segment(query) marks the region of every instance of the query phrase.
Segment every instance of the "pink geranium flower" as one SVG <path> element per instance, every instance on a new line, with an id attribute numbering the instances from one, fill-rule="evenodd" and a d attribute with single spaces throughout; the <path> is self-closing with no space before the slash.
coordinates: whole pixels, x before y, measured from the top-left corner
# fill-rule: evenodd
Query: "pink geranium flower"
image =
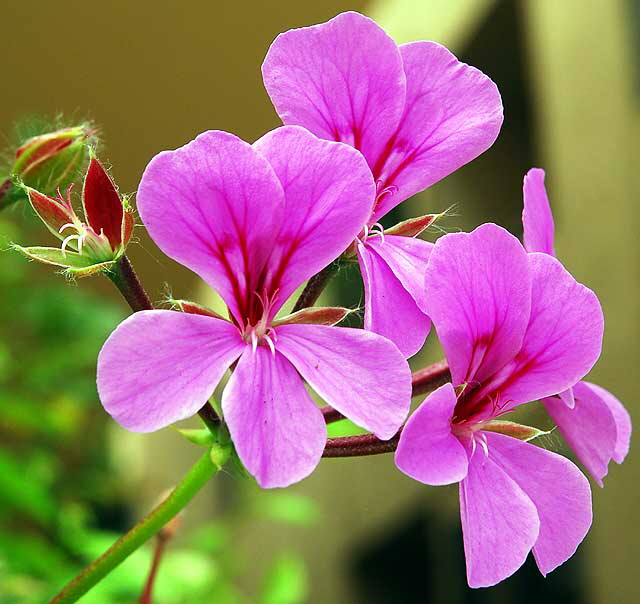
<path id="1" fill-rule="evenodd" d="M 582 463 L 599 485 L 603 486 L 602 480 L 607 473 L 610 459 L 621 464 L 629 450 L 631 431 L 631 420 L 628 412 L 615 396 L 598 385 L 582 381 L 556 396 L 544 398 L 542 402 L 562 434 Z M 554 256 L 554 222 L 544 183 L 544 170 L 532 168 L 525 176 L 523 190 L 524 201 L 523 220 L 525 249 L 530 252 L 542 252 Z"/>
<path id="2" fill-rule="evenodd" d="M 420 41 L 398 46 L 374 21 L 355 12 L 346 12 L 320 25 L 291 30 L 279 35 L 270 48 L 262 67 L 265 86 L 283 123 L 303 126 L 321 138 L 348 143 L 363 152 L 377 185 L 375 200 L 359 234 L 357 247 L 366 293 L 365 327 L 392 339 L 408 357 L 422 346 L 430 328 L 430 322 L 422 307 L 423 289 L 422 277 L 432 244 L 414 238 L 384 235 L 376 223 L 400 202 L 432 185 L 485 151 L 496 139 L 502 123 L 502 104 L 496 85 L 479 70 L 460 62 L 444 47 L 434 42 Z"/>
<path id="3" fill-rule="evenodd" d="M 431 255 L 425 278 L 425 308 L 433 322 L 451 368 L 452 382 L 430 394 L 403 428 L 396 456 L 396 465 L 406 474 L 428 485 L 460 483 L 460 506 L 469 585 L 476 587 L 493 585 L 518 570 L 531 550 L 542 573 L 546 574 L 570 557 L 586 534 L 592 519 L 589 483 L 569 460 L 506 434 L 518 434 L 514 427 L 496 418 L 519 405 L 559 392 L 574 384 L 590 370 L 600 354 L 604 319 L 595 293 L 575 281 L 556 259 L 544 253 L 527 254 L 517 239 L 496 225 L 486 224 L 469 234 L 450 234 L 439 239 Z"/>
<path id="4" fill-rule="evenodd" d="M 105 409 L 126 429 L 141 432 L 153 431 L 194 414 L 212 394 L 229 365 L 239 360 L 221 397 L 224 416 L 240 459 L 263 487 L 285 486 L 310 474 L 320 459 L 327 436 L 322 413 L 308 394 L 303 379 L 326 401 L 357 424 L 386 440 L 395 434 L 407 414 L 410 401 L 410 370 L 399 350 L 383 337 L 361 330 L 309 324 L 274 324 L 275 315 L 296 287 L 339 255 L 355 236 L 366 218 L 375 185 L 363 157 L 347 145 L 320 140 L 300 127 L 284 127 L 266 134 L 252 146 L 225 132 L 208 131 L 180 149 L 159 153 L 146 168 L 138 192 L 138 208 L 150 235 L 166 254 L 191 269 L 217 290 L 229 307 L 230 319 L 164 310 L 138 312 L 123 322 L 107 340 L 98 359 L 98 390 Z"/>

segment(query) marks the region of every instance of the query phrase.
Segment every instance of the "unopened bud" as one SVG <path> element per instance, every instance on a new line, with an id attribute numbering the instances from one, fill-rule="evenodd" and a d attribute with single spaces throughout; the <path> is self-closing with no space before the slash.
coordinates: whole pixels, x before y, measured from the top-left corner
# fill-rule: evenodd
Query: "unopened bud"
<path id="1" fill-rule="evenodd" d="M 57 188 L 66 188 L 74 179 L 75 174 L 81 170 L 87 156 L 87 142 L 95 131 L 85 124 L 75 127 L 62 129 L 30 138 L 23 143 L 16 151 L 15 160 L 11 168 L 11 176 L 29 186 L 46 193 L 54 193 Z"/>

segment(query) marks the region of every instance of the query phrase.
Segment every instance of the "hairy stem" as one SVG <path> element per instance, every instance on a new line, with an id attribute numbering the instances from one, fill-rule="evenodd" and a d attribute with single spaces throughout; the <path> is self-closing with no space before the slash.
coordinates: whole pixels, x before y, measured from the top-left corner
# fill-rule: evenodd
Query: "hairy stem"
<path id="1" fill-rule="evenodd" d="M 148 295 L 142 286 L 132 265 L 127 256 L 123 254 L 116 262 L 111 270 L 109 270 L 106 274 L 118 289 L 134 312 L 153 309 L 153 305 Z"/>
<path id="2" fill-rule="evenodd" d="M 380 440 L 376 436 L 369 434 L 346 437 L 328 439 L 322 456 L 327 458 L 332 457 L 346 457 L 367 456 L 393 452 L 396 450 L 398 444 L 401 430 L 397 434 L 387 441 Z"/>
<path id="3" fill-rule="evenodd" d="M 337 273 L 339 269 L 339 261 L 334 261 L 323 269 L 317 274 L 310 278 L 295 304 L 293 308 L 292 312 L 296 312 L 302 309 L 313 306 L 329 282 Z"/>
<path id="4" fill-rule="evenodd" d="M 87 567 L 56 595 L 50 600 L 48 604 L 67 604 L 75 602 L 83 595 L 150 538 L 157 533 L 189 503 L 194 496 L 217 471 L 218 467 L 212 463 L 208 450 L 189 471 L 168 497 L 124 535 L 113 544 L 106 552 Z"/>
<path id="5" fill-rule="evenodd" d="M 413 373 L 412 376 L 412 396 L 416 396 L 421 394 L 425 394 L 450 381 L 451 376 L 446 359 L 443 359 L 435 363 Z"/>

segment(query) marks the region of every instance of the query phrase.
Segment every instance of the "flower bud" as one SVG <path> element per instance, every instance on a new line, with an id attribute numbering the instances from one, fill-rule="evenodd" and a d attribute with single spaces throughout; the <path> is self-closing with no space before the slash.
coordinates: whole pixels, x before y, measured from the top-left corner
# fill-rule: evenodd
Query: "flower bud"
<path id="1" fill-rule="evenodd" d="M 63 129 L 29 138 L 17 149 L 14 162 L 11 168 L 11 176 L 31 187 L 46 193 L 54 193 L 57 188 L 64 188 L 72 182 L 76 173 L 80 170 L 87 156 L 87 142 L 94 132 L 87 124 Z"/>

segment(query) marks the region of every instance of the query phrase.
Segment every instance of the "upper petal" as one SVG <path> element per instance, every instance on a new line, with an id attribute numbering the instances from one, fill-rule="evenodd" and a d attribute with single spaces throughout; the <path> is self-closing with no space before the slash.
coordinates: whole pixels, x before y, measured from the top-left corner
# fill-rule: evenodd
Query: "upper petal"
<path id="1" fill-rule="evenodd" d="M 629 450 L 632 427 L 631 418 L 629 413 L 619 400 L 612 394 L 603 388 L 595 384 L 588 382 L 581 382 L 599 397 L 602 402 L 607 405 L 613 416 L 616 426 L 616 442 L 612 457 L 615 462 L 619 464 L 623 462 Z"/>
<path id="2" fill-rule="evenodd" d="M 613 415 L 609 408 L 599 396 L 582 381 L 573 387 L 575 405 L 571 409 L 559 397 L 550 397 L 542 400 L 543 404 L 564 438 L 582 463 L 598 483 L 602 487 L 602 478 L 607 475 L 608 464 L 614 453 L 616 442 L 616 426 Z"/>
<path id="3" fill-rule="evenodd" d="M 454 387 L 466 382 L 482 381 L 511 361 L 521 347 L 530 314 L 531 278 L 527 255 L 519 241 L 505 230 L 493 224 L 484 224 L 468 234 L 464 233 L 449 234 L 439 239 L 433 249 L 426 272 L 424 309 L 433 322 L 445 352 L 451 371 Z"/>
<path id="4" fill-rule="evenodd" d="M 302 380 L 289 361 L 276 350 L 273 355 L 266 347 L 258 346 L 255 351 L 246 347 L 223 393 L 222 402 L 224 417 L 239 456 L 245 466 L 263 488 L 285 487 L 304 478 L 311 473 L 320 460 L 326 440 L 326 426 L 321 412 L 307 393 Z"/>
<path id="5" fill-rule="evenodd" d="M 554 245 L 554 222 L 544 183 L 545 173 L 543 169 L 533 168 L 524 176 L 523 191 L 524 206 L 522 215 L 523 229 L 523 240 L 525 248 L 528 252 L 541 252 L 555 256 Z"/>
<path id="6" fill-rule="evenodd" d="M 209 130 L 179 149 L 163 152 L 153 158 L 145 170 L 137 195 L 138 209 L 150 235 L 163 252 L 196 272 L 219 292 L 238 320 L 242 321 L 245 305 L 251 303 L 252 289 L 272 249 L 274 237 L 279 231 L 283 220 L 284 198 L 281 185 L 268 161 L 247 143 L 228 133 Z"/>
<path id="7" fill-rule="evenodd" d="M 497 137 L 503 120 L 502 102 L 497 88 L 490 78 L 477 69 L 461 62 L 446 48 L 434 42 L 419 41 L 400 46 L 407 87 L 405 108 L 399 127 L 380 162 L 374 168 L 374 177 L 387 186 L 392 185 L 398 189 L 392 194 L 382 197 L 373 217 L 373 223 L 403 200 L 435 183 L 475 158 L 491 146 Z"/>
<path id="8" fill-rule="evenodd" d="M 533 548 L 534 557 L 541 573 L 545 575 L 567 560 L 576 550 L 588 531 L 592 521 L 591 494 L 588 481 L 575 465 L 565 458 L 528 443 L 501 434 L 485 432 L 489 449 L 489 454 L 520 487 L 534 503 L 540 522 L 540 532 Z"/>
<path id="9" fill-rule="evenodd" d="M 375 196 L 375 186 L 369 169 L 362 155 L 347 145 L 320 139 L 301 127 L 287 126 L 270 132 L 254 143 L 254 148 L 269 161 L 280 181 L 284 191 L 286 220 L 275 240 L 274 250 L 269 260 L 269 290 L 279 289 L 279 301 L 284 302 L 300 283 L 323 268 L 343 252 L 358 234 L 369 216 Z"/>
<path id="10" fill-rule="evenodd" d="M 262 67 L 264 85 L 283 123 L 303 126 L 322 138 L 344 142 L 354 146 L 362 152 L 371 166 L 375 164 L 399 122 L 405 102 L 405 80 L 400 53 L 395 43 L 374 21 L 355 12 L 345 12 L 323 24 L 291 30 L 279 35 L 271 45 Z"/>
<path id="11" fill-rule="evenodd" d="M 513 574 L 524 562 L 536 540 L 541 526 L 534 503 L 512 477 L 493 459 L 492 452 L 487 455 L 478 446 L 469 461 L 468 474 L 460 484 L 460 508 L 468 582 L 471 587 L 486 587 L 494 585 Z"/>
<path id="12" fill-rule="evenodd" d="M 566 389 L 576 383 L 593 367 L 601 352 L 604 322 L 601 307 L 595 293 L 575 280 L 554 257 L 541 253 L 532 253 L 528 255 L 532 278 L 532 301 L 530 319 L 521 350 L 518 354 L 507 380 L 500 388 L 500 396 L 506 409 L 517 404 L 553 395 Z"/>
<path id="13" fill-rule="evenodd" d="M 451 431 L 451 421 L 456 403 L 456 394 L 451 384 L 445 384 L 430 394 L 411 416 L 402 430 L 395 456 L 396 466 L 407 475 L 423 483 L 436 486 L 459 482 L 467 475 L 468 465 L 467 454 L 464 447 Z"/>
<path id="14" fill-rule="evenodd" d="M 393 341 L 406 358 L 410 357 L 421 349 L 429 332 L 431 323 L 428 317 L 421 311 L 416 302 L 386 262 L 372 247 L 359 243 L 357 249 L 364 286 L 365 300 L 364 328 L 387 338 Z"/>
<path id="15" fill-rule="evenodd" d="M 372 432 L 381 439 L 389 439 L 397 432 L 408 413 L 411 399 L 411 376 L 408 364 L 396 346 L 383 337 L 364 330 L 316 325 L 289 324 L 277 328 L 277 349 L 287 357 L 313 389 L 334 408 L 358 425 Z"/>
<path id="16" fill-rule="evenodd" d="M 150 432 L 195 414 L 209 398 L 226 370 L 240 354 L 245 345 L 235 327 L 228 322 L 211 317 L 164 310 L 149 310 L 135 313 L 120 324 L 108 338 L 98 356 L 97 377 L 98 392 L 103 405 L 116 421 L 129 430 L 139 432 Z"/>

